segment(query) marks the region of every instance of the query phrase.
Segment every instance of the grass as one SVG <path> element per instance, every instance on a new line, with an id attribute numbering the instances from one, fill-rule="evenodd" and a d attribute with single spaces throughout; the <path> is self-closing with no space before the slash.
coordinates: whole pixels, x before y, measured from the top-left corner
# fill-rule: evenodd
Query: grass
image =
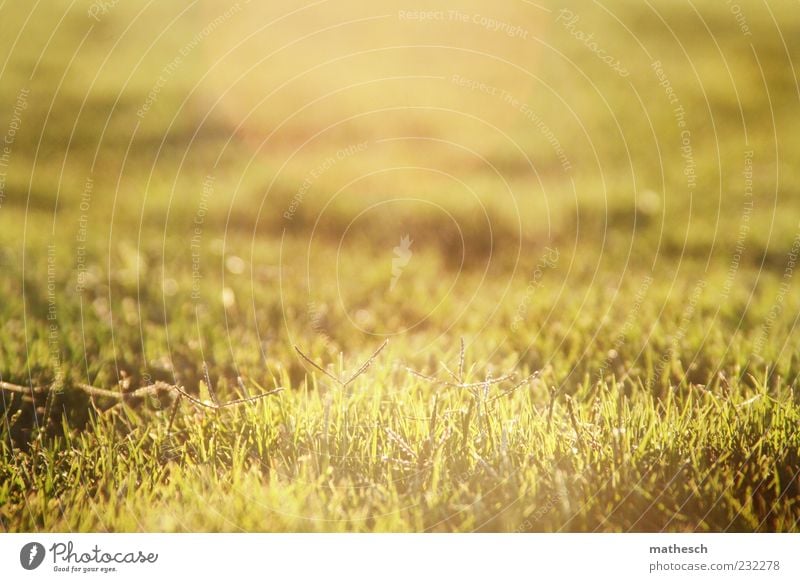
<path id="1" fill-rule="evenodd" d="M 458 4 L 458 10 L 521 26 L 528 38 L 507 36 L 468 19 L 413 20 L 400 3 L 325 3 L 309 6 L 198 3 L 186 7 L 114 5 L 92 19 L 90 2 L 0 7 L 0 136 L 17 127 L 0 170 L 0 528 L 17 531 L 798 531 L 800 339 L 795 331 L 800 301 L 794 272 L 800 248 L 800 145 L 794 127 L 800 91 L 793 67 L 800 50 L 800 17 L 792 7 L 740 1 L 744 22 L 725 3 L 615 2 L 605 5 Z M 588 33 L 631 74 L 621 78 L 575 32 Z"/>

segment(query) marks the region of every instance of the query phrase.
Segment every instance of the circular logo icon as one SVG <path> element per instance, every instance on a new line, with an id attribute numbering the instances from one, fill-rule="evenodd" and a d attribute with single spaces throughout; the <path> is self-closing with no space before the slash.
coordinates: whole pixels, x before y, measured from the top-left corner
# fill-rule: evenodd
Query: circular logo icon
<path id="1" fill-rule="evenodd" d="M 27 570 L 33 570 L 40 566 L 45 557 L 45 549 L 42 544 L 35 542 L 30 542 L 23 546 L 20 552 L 20 562 L 23 568 Z"/>

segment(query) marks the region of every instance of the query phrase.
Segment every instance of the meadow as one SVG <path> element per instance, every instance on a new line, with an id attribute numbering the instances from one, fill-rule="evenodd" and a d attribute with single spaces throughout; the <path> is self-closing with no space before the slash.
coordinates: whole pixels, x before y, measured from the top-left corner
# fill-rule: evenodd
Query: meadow
<path id="1" fill-rule="evenodd" d="M 0 3 L 0 527 L 4 531 L 320 531 L 324 532 L 797 531 L 800 520 L 800 348 L 797 262 L 800 255 L 800 86 L 794 66 L 800 55 L 800 13 L 794 3 L 761 1 L 449 2 L 430 8 L 394 1 L 235 2 L 137 3 L 120 0 Z"/>

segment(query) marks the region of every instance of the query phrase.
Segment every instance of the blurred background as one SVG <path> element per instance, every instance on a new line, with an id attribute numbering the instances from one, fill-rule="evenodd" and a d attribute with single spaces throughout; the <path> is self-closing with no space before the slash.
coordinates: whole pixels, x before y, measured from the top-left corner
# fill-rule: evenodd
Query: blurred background
<path id="1" fill-rule="evenodd" d="M 4 136 L 0 198 L 0 373 L 5 381 L 142 385 L 157 378 L 196 386 L 205 361 L 220 384 L 235 386 L 236 376 L 302 378 L 293 343 L 326 357 L 372 349 L 386 337 L 393 338 L 399 358 L 423 362 L 462 335 L 478 341 L 482 353 L 550 370 L 553 383 L 578 382 L 588 374 L 638 374 L 666 381 L 687 375 L 702 383 L 724 369 L 743 374 L 741 362 L 795 374 L 797 283 L 787 274 L 800 231 L 798 83 L 794 66 L 800 47 L 800 17 L 795 3 L 739 2 L 441 2 L 425 7 L 390 1 L 141 3 L 126 0 L 64 1 L 5 3 L 0 10 L 0 132 Z"/>

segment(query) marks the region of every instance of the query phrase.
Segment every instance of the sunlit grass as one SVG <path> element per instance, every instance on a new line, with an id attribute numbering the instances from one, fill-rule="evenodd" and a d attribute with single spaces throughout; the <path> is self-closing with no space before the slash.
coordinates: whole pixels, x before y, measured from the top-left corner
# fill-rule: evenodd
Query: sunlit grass
<path id="1" fill-rule="evenodd" d="M 726 3 L 619 2 L 569 7 L 607 52 L 625 61 L 630 76 L 619 77 L 557 20 L 559 6 L 460 4 L 456 9 L 519 24 L 530 33 L 527 41 L 456 20 L 423 23 L 399 16 L 403 3 L 325 2 L 299 10 L 288 3 L 242 4 L 203 33 L 228 8 L 209 1 L 186 7 L 119 3 L 96 21 L 87 15 L 90 5 L 54 1 L 38 7 L 18 40 L 29 6 L 0 8 L 0 55 L 10 57 L 0 80 L 0 140 L 22 89 L 30 90 L 8 158 L 0 202 L 0 377 L 3 383 L 0 431 L 0 526 L 6 530 L 155 531 L 797 531 L 800 343 L 795 327 L 800 302 L 794 270 L 800 249 L 796 80 L 790 72 L 798 53 L 800 22 L 793 7 L 771 6 L 782 33 L 760 3 L 740 1 L 753 35 L 745 37 Z M 696 180 L 688 187 L 681 129 L 652 63 L 659 60 L 687 115 Z M 262 400 L 221 408 L 213 405 L 279 390 Z M 752 170 L 752 197 L 745 196 L 747 171 Z"/>

